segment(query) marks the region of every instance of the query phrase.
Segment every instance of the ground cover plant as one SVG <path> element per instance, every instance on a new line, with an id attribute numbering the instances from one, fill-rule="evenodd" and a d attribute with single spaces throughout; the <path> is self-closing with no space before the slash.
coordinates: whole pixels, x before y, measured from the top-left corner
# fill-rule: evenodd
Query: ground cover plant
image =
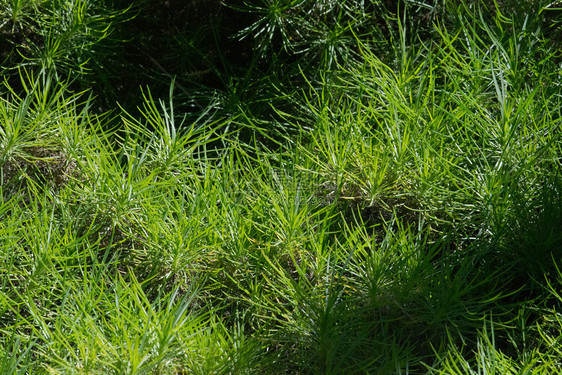
<path id="1" fill-rule="evenodd" d="M 555 374 L 562 373 L 562 137 L 560 129 L 562 101 L 561 4 L 551 1 L 343 1 L 321 0 L 184 1 L 0 0 L 0 58 L 3 77 L 0 95 L 0 374 Z"/>

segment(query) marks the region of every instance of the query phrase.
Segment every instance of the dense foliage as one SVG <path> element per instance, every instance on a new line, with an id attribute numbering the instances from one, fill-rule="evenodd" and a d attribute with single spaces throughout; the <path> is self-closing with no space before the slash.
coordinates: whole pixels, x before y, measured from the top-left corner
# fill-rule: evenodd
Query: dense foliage
<path id="1" fill-rule="evenodd" d="M 0 178 L 0 374 L 224 374 L 237 373 L 390 374 L 549 374 L 562 373 L 562 135 L 560 130 L 562 105 L 561 3 L 554 1 L 505 1 L 209 0 L 0 0 Z"/>

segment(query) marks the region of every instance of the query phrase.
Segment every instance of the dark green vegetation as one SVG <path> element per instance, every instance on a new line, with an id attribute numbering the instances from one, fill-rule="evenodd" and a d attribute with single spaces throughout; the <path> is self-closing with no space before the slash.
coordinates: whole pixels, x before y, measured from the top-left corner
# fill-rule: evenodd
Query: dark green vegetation
<path id="1" fill-rule="evenodd" d="M 0 62 L 4 79 L 0 91 L 0 374 L 33 374 L 551 374 L 562 373 L 562 114 L 561 4 L 551 1 L 439 1 L 253 0 L 222 3 L 217 0 L 120 1 L 116 0 L 0 0 Z"/>

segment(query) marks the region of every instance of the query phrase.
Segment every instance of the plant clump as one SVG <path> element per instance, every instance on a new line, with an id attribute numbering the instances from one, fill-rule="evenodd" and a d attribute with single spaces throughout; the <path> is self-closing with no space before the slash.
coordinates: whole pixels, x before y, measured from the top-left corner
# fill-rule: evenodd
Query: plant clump
<path id="1" fill-rule="evenodd" d="M 364 1 L 254 0 L 240 1 L 0 0 L 0 176 L 0 373 L 177 374 L 254 373 L 345 374 L 368 373 L 463 374 L 560 373 L 562 331 L 559 314 L 562 252 L 561 75 L 557 2 L 548 1 Z"/>

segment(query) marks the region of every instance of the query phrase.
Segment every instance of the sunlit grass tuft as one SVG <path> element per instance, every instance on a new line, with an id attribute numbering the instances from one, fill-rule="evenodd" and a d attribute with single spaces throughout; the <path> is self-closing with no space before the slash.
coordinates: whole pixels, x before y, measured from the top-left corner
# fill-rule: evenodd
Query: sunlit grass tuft
<path id="1" fill-rule="evenodd" d="M 238 37 L 256 38 L 255 57 L 246 77 L 223 77 L 229 86 L 186 114 L 185 89 L 177 76 L 163 98 L 144 86 L 135 112 L 116 107 L 113 113 L 101 114 L 97 99 L 61 80 L 68 71 L 87 73 L 87 56 L 111 34 L 99 33 L 97 22 L 119 22 L 121 13 L 88 21 L 95 6 L 85 1 L 66 4 L 67 11 L 55 25 L 42 18 L 54 38 L 70 37 L 50 65 L 35 54 L 25 60 L 32 64 L 2 84 L 0 94 L 0 373 L 166 374 L 171 373 L 306 373 L 319 374 L 392 373 L 543 374 L 560 373 L 560 271 L 561 241 L 560 112 L 561 106 L 559 54 L 552 49 L 539 15 L 515 16 L 467 2 L 454 7 L 412 3 L 374 18 L 373 9 L 350 2 L 256 2 L 246 9 L 257 17 Z M 288 85 L 284 70 L 262 69 L 265 60 L 290 56 L 302 64 L 288 73 L 296 80 Z M 0 27 L 21 27 L 46 4 L 19 3 L 22 14 Z M 390 32 L 385 51 L 364 32 L 368 25 Z M 84 18 L 69 31 L 57 30 L 73 24 L 81 5 Z M 435 20 L 431 27 L 419 16 Z M 413 38 L 412 27 L 424 32 Z"/>

